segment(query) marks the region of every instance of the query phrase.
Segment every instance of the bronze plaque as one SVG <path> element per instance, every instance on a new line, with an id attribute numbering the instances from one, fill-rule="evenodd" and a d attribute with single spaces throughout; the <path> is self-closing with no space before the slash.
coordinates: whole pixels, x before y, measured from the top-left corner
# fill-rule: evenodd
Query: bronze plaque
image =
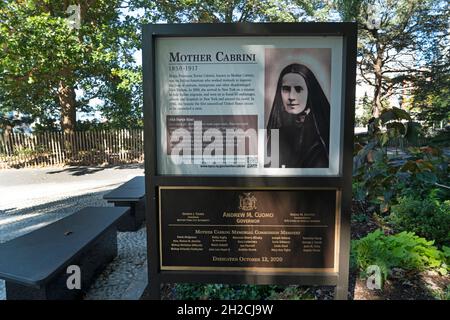
<path id="1" fill-rule="evenodd" d="M 339 221 L 338 204 L 340 200 L 340 192 L 336 190 L 306 190 L 248 189 L 189 187 L 160 187 L 160 246 L 161 270 L 241 270 L 295 272 L 336 272 L 336 246 L 338 242 L 337 225 Z"/>

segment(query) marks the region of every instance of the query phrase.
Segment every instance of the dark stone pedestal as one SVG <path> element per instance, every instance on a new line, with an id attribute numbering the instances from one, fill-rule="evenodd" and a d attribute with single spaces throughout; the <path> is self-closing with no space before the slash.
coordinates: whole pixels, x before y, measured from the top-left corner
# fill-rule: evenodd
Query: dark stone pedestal
<path id="1" fill-rule="evenodd" d="M 117 230 L 121 232 L 126 232 L 135 231 L 139 230 L 142 226 L 145 219 L 145 199 L 140 200 L 142 201 L 136 202 L 115 202 L 115 207 L 130 207 L 130 212 L 122 217 L 119 221 L 117 226 Z"/>

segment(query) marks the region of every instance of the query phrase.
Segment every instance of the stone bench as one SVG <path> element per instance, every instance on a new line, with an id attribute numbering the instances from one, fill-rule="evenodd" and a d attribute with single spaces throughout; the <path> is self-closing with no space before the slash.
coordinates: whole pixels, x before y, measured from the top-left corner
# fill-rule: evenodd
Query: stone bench
<path id="1" fill-rule="evenodd" d="M 129 212 L 129 208 L 103 207 L 87 207 L 73 214 L 41 228 L 7 242 L 0 244 L 0 279 L 6 280 L 6 300 L 40 300 L 71 299 L 80 298 L 89 287 L 94 278 L 117 254 L 117 239 L 116 226 L 118 221 Z M 68 289 L 67 280 L 73 274 L 67 271 L 68 267 L 72 265 L 78 266 L 80 271 L 81 289 Z"/>
<path id="2" fill-rule="evenodd" d="M 130 207 L 130 212 L 122 218 L 118 225 L 118 231 L 136 231 L 140 229 L 145 219 L 145 176 L 137 176 L 110 192 L 104 195 L 103 199 L 110 203 L 112 203 L 117 207 Z"/>

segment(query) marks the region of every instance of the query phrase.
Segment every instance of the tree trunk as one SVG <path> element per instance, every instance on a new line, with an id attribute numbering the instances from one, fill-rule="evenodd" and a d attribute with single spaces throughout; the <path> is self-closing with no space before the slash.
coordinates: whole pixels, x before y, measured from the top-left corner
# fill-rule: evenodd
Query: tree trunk
<path id="1" fill-rule="evenodd" d="M 372 108 L 372 116 L 376 118 L 378 118 L 380 114 L 381 108 L 381 98 L 380 100 L 381 83 L 380 85 L 378 80 L 377 82 L 374 89 L 374 96 Z"/>
<path id="2" fill-rule="evenodd" d="M 10 134 L 12 133 L 13 128 L 11 125 L 7 124 L 6 123 L 6 127 L 4 129 L 3 135 L 4 145 L 6 149 L 5 151 L 7 156 L 9 156 L 13 155 L 14 151 L 14 150 L 9 147 L 11 145 L 12 147 L 12 144 L 9 144 L 8 142 L 10 138 Z"/>
<path id="3" fill-rule="evenodd" d="M 74 88 L 71 86 L 67 85 L 64 81 L 60 81 L 58 90 L 58 94 L 61 112 L 61 128 L 65 134 L 69 134 L 73 133 L 75 129 L 76 117 L 76 96 Z"/>
<path id="4" fill-rule="evenodd" d="M 372 116 L 376 118 L 380 116 L 382 106 L 381 102 L 382 88 L 382 73 L 384 52 L 384 48 L 380 42 L 379 35 L 377 30 L 372 30 L 372 34 L 376 40 L 376 54 L 373 61 L 374 65 L 374 78 L 375 76 L 374 94 L 372 102 Z"/>
<path id="5" fill-rule="evenodd" d="M 374 67 L 375 71 L 375 79 L 374 94 L 372 106 L 373 106 L 372 111 L 372 113 L 373 117 L 378 118 L 380 114 L 382 106 L 381 102 L 382 78 L 382 60 L 380 55 L 377 55 L 376 62 Z"/>

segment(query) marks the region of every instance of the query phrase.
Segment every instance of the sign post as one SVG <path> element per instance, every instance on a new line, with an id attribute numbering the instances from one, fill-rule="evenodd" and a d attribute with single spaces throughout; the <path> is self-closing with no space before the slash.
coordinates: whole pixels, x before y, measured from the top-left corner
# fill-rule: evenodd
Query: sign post
<path id="1" fill-rule="evenodd" d="M 356 49 L 356 25 L 352 23 L 283 23 L 279 24 L 203 24 L 147 25 L 143 27 L 143 48 L 146 199 L 149 287 L 152 299 L 160 299 L 160 283 L 220 283 L 329 285 L 336 286 L 335 299 L 347 299 L 349 264 L 351 195 Z"/>

